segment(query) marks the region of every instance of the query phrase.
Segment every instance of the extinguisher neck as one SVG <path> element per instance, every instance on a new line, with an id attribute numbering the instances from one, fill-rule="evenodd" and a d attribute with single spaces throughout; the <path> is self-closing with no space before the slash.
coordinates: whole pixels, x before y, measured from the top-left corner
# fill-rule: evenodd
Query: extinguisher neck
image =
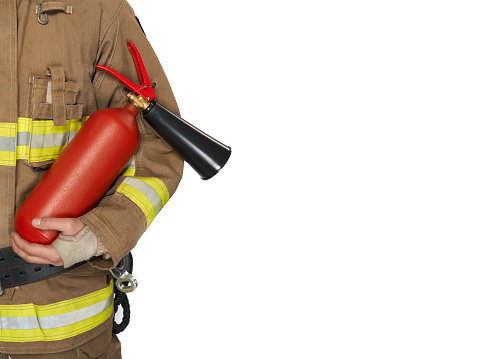
<path id="1" fill-rule="evenodd" d="M 129 103 L 125 105 L 124 109 L 131 113 L 135 118 L 139 113 L 139 109 L 137 107 L 130 103 Z"/>

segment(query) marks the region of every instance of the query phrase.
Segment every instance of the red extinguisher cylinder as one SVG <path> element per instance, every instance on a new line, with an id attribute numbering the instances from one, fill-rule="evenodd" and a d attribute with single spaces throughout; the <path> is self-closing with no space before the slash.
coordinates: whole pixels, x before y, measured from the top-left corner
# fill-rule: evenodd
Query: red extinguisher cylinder
<path id="1" fill-rule="evenodd" d="M 108 190 L 135 153 L 139 145 L 140 139 L 136 117 L 139 109 L 128 103 L 124 108 L 110 108 L 97 111 L 90 117 L 17 210 L 14 223 L 15 231 L 23 238 L 33 243 L 50 244 L 57 238 L 59 232 L 38 230 L 32 226 L 32 219 L 42 217 L 67 218 L 76 218 L 92 210 Z"/>

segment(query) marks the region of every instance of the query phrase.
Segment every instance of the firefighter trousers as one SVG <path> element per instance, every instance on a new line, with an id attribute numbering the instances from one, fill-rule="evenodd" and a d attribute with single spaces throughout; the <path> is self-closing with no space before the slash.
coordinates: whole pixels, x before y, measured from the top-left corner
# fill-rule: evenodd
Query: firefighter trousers
<path id="1" fill-rule="evenodd" d="M 6 354 L 0 353 L 0 359 L 121 359 L 121 345 L 116 335 L 112 335 L 110 343 L 105 343 L 104 340 L 97 340 L 101 338 L 96 338 L 74 349 L 59 353 L 39 354 Z"/>

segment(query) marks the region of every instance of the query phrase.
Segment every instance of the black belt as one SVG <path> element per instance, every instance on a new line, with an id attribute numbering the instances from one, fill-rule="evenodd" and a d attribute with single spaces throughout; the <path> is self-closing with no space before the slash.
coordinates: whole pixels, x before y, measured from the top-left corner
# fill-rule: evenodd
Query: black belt
<path id="1" fill-rule="evenodd" d="M 25 260 L 16 254 L 11 247 L 8 248 L 0 249 L 0 295 L 4 294 L 2 289 L 6 288 L 23 285 L 39 281 L 59 275 L 82 265 L 87 262 L 84 261 L 67 268 L 46 264 L 48 265 L 30 263 Z"/>

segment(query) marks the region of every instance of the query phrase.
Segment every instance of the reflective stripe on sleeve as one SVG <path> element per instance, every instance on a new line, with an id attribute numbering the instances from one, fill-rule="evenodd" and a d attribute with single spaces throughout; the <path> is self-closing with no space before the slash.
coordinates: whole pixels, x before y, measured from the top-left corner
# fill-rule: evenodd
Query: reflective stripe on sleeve
<path id="1" fill-rule="evenodd" d="M 13 305 L 0 305 L 0 340 L 6 342 L 24 342 L 53 341 L 66 339 L 80 334 L 94 328 L 109 319 L 113 311 L 113 281 L 107 288 L 76 298 L 48 305 L 41 306 L 33 304 Z"/>
<path id="2" fill-rule="evenodd" d="M 121 174 L 121 176 L 134 176 L 135 174 L 136 166 L 135 161 L 135 157 L 133 157 L 128 163 L 123 170 Z"/>
<path id="3" fill-rule="evenodd" d="M 157 178 L 151 177 L 126 177 L 116 191 L 125 195 L 133 201 L 143 212 L 146 218 L 147 226 L 151 224 L 153 220 L 163 207 L 169 201 L 169 194 L 167 189 L 163 182 Z"/>

